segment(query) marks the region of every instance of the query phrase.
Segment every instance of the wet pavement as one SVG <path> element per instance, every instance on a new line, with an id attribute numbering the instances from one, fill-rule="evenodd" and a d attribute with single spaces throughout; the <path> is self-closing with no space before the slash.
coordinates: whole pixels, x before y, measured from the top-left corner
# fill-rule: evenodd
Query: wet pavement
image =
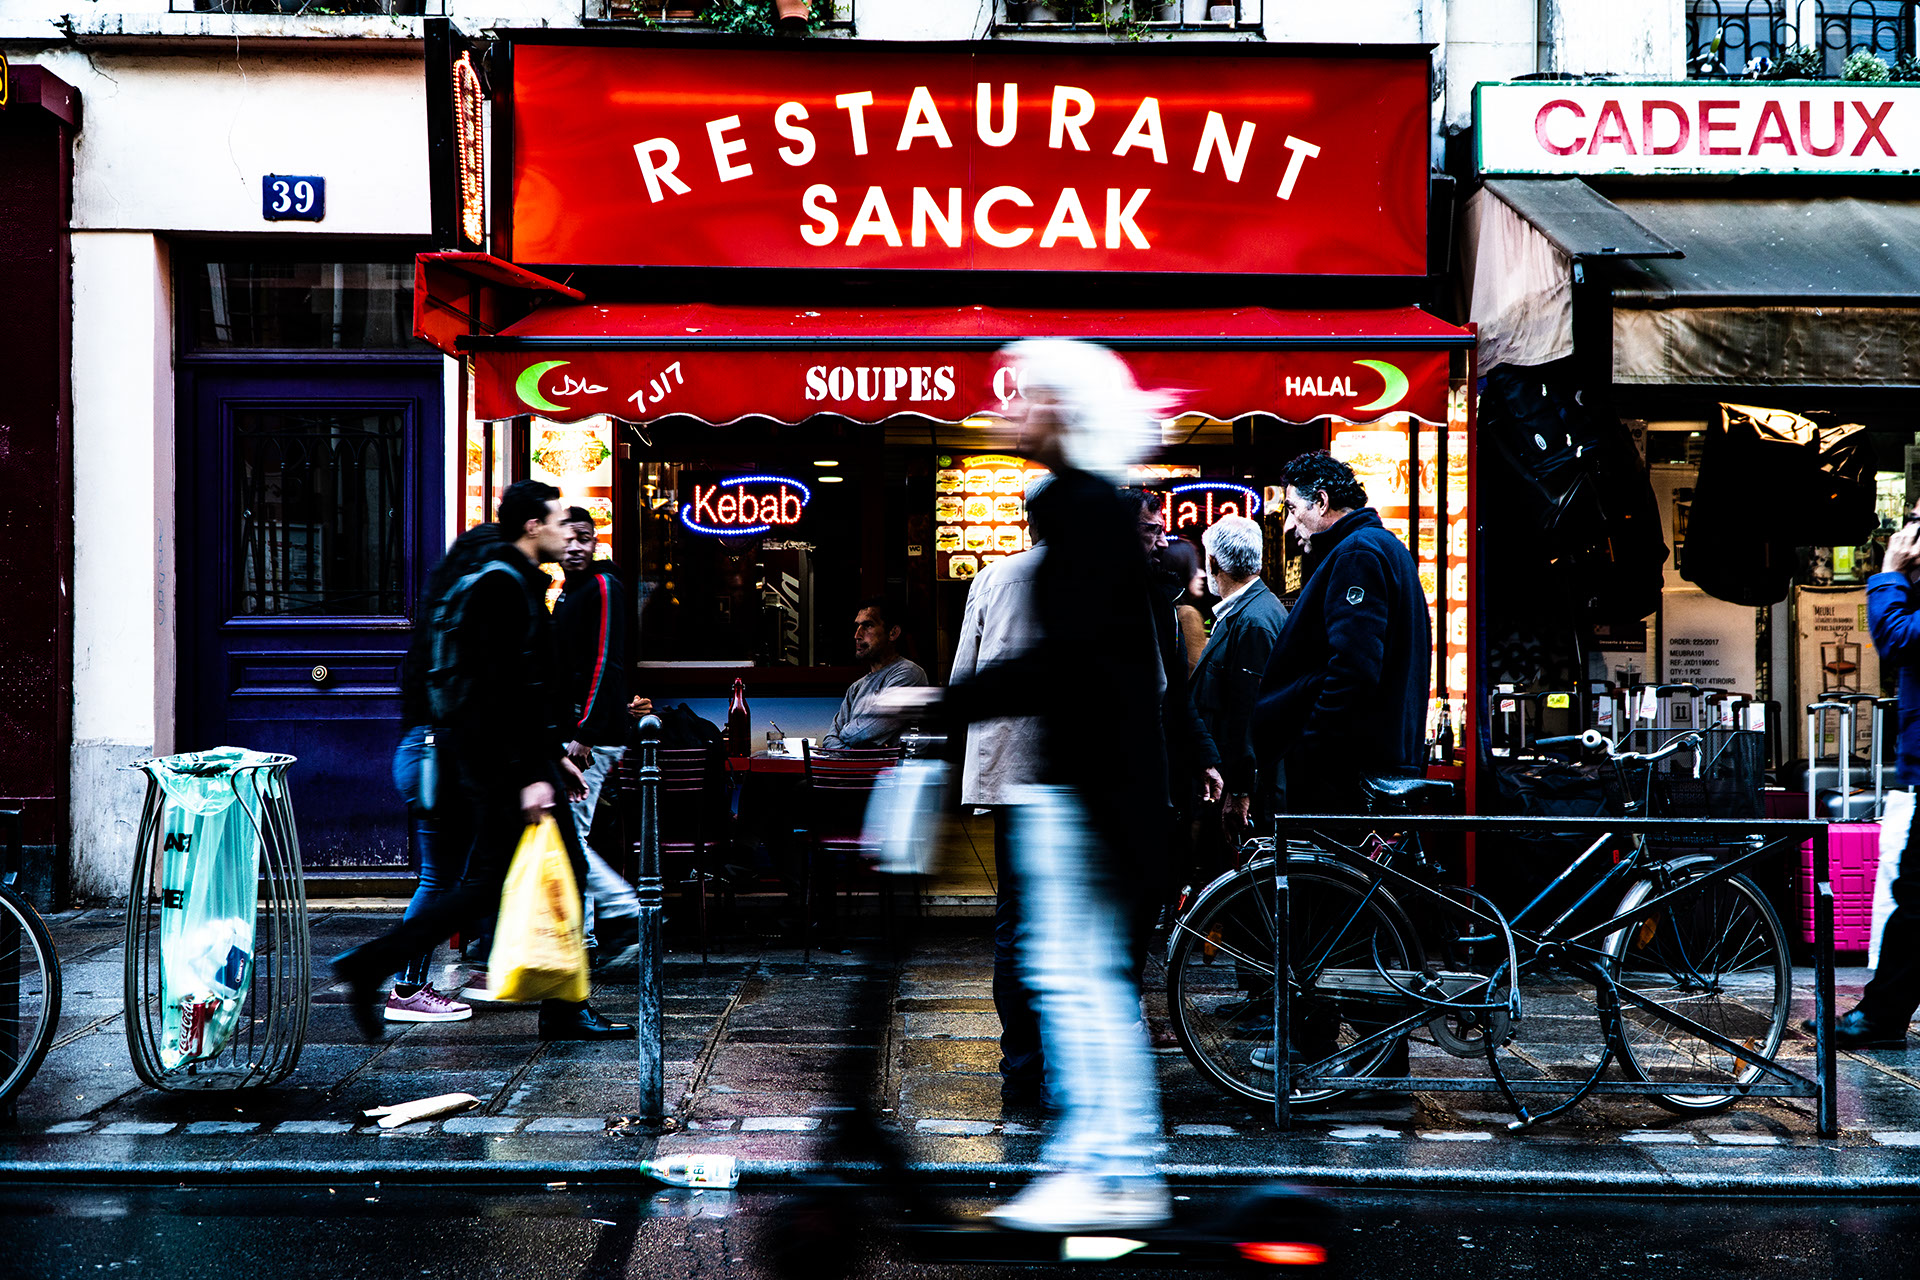
<path id="1" fill-rule="evenodd" d="M 460 1280 L 668 1280 L 776 1276 L 771 1247 L 787 1201 L 779 1192 L 637 1192 L 567 1186 L 530 1190 L 315 1186 L 311 1187 L 118 1189 L 0 1188 L 0 1213 L 12 1231 L 4 1274 L 46 1280 L 178 1277 L 217 1280 L 456 1277 Z M 1920 1208 L 1895 1201 L 1695 1201 L 1356 1192 L 1321 1197 L 1328 1257 L 1324 1269 L 1287 1268 L 1338 1280 L 1405 1276 L 1453 1280 L 1586 1274 L 1611 1280 L 1894 1280 L 1920 1273 Z M 869 1218 L 830 1260 L 793 1280 L 870 1276 L 1012 1280 L 1044 1273 L 1033 1267 L 947 1264 Z M 1194 1187 L 1174 1207 L 1186 1220 L 1218 1220 L 1243 1192 L 1237 1187 Z M 976 1213 L 998 1194 L 983 1187 L 950 1186 L 941 1206 L 958 1217 Z M 1167 1275 L 1124 1258 L 1097 1268 L 1115 1280 Z M 1174 1260 L 1176 1272 L 1198 1276 L 1228 1273 Z"/>
<path id="2" fill-rule="evenodd" d="M 703 965 L 697 953 L 671 952 L 665 962 L 667 1103 L 678 1130 L 659 1139 L 622 1129 L 639 1100 L 633 1044 L 540 1043 L 533 1008 L 477 1004 L 469 1022 L 391 1028 L 378 1046 L 362 1042 L 341 997 L 318 964 L 309 1036 L 296 1073 L 280 1087 L 242 1092 L 166 1093 L 143 1087 L 132 1073 L 121 1014 L 124 914 L 96 908 L 52 919 L 66 983 L 60 1040 L 19 1102 L 18 1126 L 0 1132 L 0 1171 L 10 1178 L 200 1180 L 236 1179 L 623 1180 L 655 1152 L 723 1151 L 741 1158 L 749 1182 L 788 1179 L 817 1161 L 850 1093 L 866 1087 L 919 1164 L 965 1178 L 1011 1178 L 1034 1167 L 1044 1115 L 1001 1109 L 986 925 L 968 920 L 912 920 L 910 950 L 897 965 L 817 949 L 811 964 L 778 938 L 734 940 Z M 1498 1095 L 1431 1093 L 1352 1096 L 1278 1134 L 1267 1111 L 1219 1094 L 1176 1052 L 1157 1054 L 1171 1173 L 1194 1182 L 1276 1175 L 1330 1185 L 1472 1188 L 1753 1188 L 1802 1193 L 1920 1188 L 1920 1050 L 1841 1055 L 1839 1136 L 1817 1136 L 1811 1099 L 1751 1099 L 1718 1116 L 1677 1118 L 1641 1097 L 1599 1096 L 1525 1133 L 1511 1133 Z M 363 1110 L 447 1092 L 472 1092 L 483 1105 L 465 1114 L 381 1131 Z M 391 915 L 319 903 L 313 917 L 316 956 L 328 956 L 377 932 Z M 595 976 L 595 1007 L 631 1017 L 637 991 L 632 967 Z M 1793 1031 L 1782 1056 L 1810 1075 L 1811 1041 Z M 1865 971 L 1841 970 L 1841 1008 L 1857 996 Z M 1810 978 L 1802 974 L 1798 1004 L 1810 1005 Z"/>

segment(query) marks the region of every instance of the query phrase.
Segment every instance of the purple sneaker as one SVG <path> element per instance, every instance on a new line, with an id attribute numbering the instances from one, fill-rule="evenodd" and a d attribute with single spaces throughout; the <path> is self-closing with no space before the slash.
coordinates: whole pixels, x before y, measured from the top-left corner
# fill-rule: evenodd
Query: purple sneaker
<path id="1" fill-rule="evenodd" d="M 410 996 L 402 996 L 397 991 L 389 995 L 385 1007 L 384 1015 L 387 1022 L 435 1023 L 465 1020 L 472 1016 L 471 1006 L 437 992 L 431 985 L 425 985 Z"/>

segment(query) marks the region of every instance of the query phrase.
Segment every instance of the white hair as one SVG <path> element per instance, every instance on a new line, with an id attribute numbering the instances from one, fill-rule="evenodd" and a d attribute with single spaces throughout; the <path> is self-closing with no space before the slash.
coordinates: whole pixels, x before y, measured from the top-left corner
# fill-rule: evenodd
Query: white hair
<path id="1" fill-rule="evenodd" d="M 1043 390 L 1050 393 L 1062 422 L 1061 451 L 1070 466 L 1098 475 L 1117 485 L 1126 483 L 1128 468 L 1154 452 L 1160 445 L 1159 421 L 1151 398 L 1140 390 L 1126 361 L 1104 347 L 1072 339 L 1023 339 L 1002 350 L 1020 369 L 1023 395 Z"/>
<path id="2" fill-rule="evenodd" d="M 1260 525 L 1245 516 L 1229 515 L 1222 518 L 1203 533 L 1202 542 L 1208 555 L 1214 560 L 1222 574 L 1235 579 L 1249 578 L 1258 574 L 1262 567 L 1264 538 Z"/>

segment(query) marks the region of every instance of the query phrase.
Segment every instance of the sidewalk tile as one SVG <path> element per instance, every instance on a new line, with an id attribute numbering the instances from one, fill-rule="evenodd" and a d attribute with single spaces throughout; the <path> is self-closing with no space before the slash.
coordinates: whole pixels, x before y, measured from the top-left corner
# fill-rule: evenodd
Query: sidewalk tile
<path id="1" fill-rule="evenodd" d="M 355 1127 L 354 1122 L 330 1120 L 288 1120 L 279 1124 L 273 1132 L 277 1134 L 340 1134 L 349 1132 Z"/>
<path id="2" fill-rule="evenodd" d="M 1874 1131 L 1870 1135 L 1875 1142 L 1886 1146 L 1920 1147 L 1920 1132 L 1906 1131 Z"/>
<path id="3" fill-rule="evenodd" d="M 761 1116 L 742 1118 L 740 1125 L 742 1132 L 805 1132 L 817 1129 L 822 1122 L 816 1117 Z"/>
<path id="4" fill-rule="evenodd" d="M 1421 1140 L 1443 1142 L 1469 1142 L 1492 1141 L 1494 1135 L 1485 1131 L 1421 1131 L 1417 1134 Z"/>
<path id="5" fill-rule="evenodd" d="M 444 1132 L 452 1134 L 501 1134 L 514 1132 L 520 1124 L 519 1118 L 507 1116 L 468 1115 L 451 1117 L 441 1126 Z"/>
<path id="6" fill-rule="evenodd" d="M 157 1136 L 170 1133 L 178 1126 L 173 1122 L 163 1122 L 121 1121 L 108 1124 L 98 1132 L 108 1136 Z"/>
<path id="7" fill-rule="evenodd" d="M 1371 1125 L 1342 1125 L 1332 1129 L 1329 1136 L 1336 1140 L 1357 1140 L 1379 1138 L 1398 1138 L 1401 1132 L 1395 1129 Z"/>
<path id="8" fill-rule="evenodd" d="M 1239 1134 L 1231 1126 L 1209 1123 L 1183 1123 L 1173 1126 L 1173 1135 L 1184 1137 L 1235 1137 Z"/>
<path id="9" fill-rule="evenodd" d="M 1784 1140 L 1776 1135 L 1739 1133 L 1709 1133 L 1708 1138 L 1715 1143 L 1736 1146 L 1781 1146 Z"/>
<path id="10" fill-rule="evenodd" d="M 991 1121 L 951 1119 L 923 1119 L 916 1122 L 916 1132 L 962 1136 L 975 1136 L 994 1133 L 995 1125 Z"/>
<path id="11" fill-rule="evenodd" d="M 260 1121 L 215 1121 L 197 1121 L 187 1124 L 183 1132 L 188 1135 L 197 1136 L 252 1133 L 260 1128 Z"/>
<path id="12" fill-rule="evenodd" d="M 710 1132 L 727 1131 L 733 1130 L 737 1122 L 735 1119 L 695 1119 L 686 1122 L 685 1127 L 688 1131 L 706 1131 Z"/>
<path id="13" fill-rule="evenodd" d="M 1656 1130 L 1641 1130 L 1624 1133 L 1620 1137 L 1621 1142 L 1640 1144 L 1675 1144 L 1696 1145 L 1696 1139 L 1692 1133 Z"/>
<path id="14" fill-rule="evenodd" d="M 599 1134 L 605 1132 L 607 1122 L 601 1117 L 543 1117 L 529 1121 L 524 1128 L 527 1133 Z"/>
<path id="15" fill-rule="evenodd" d="M 95 1121 L 87 1120 L 74 1120 L 61 1122 L 47 1126 L 44 1132 L 48 1134 L 71 1134 L 84 1133 L 93 1129 Z"/>

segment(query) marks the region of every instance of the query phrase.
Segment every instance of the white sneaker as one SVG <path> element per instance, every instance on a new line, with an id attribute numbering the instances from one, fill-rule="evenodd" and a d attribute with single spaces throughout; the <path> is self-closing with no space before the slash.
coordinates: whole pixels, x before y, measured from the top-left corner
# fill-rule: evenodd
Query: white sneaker
<path id="1" fill-rule="evenodd" d="M 1163 1225 L 1171 1216 L 1169 1192 L 1158 1175 L 1117 1177 L 1065 1171 L 1045 1176 L 1031 1183 L 1011 1201 L 984 1215 L 998 1225 L 1018 1230 L 1040 1232 L 1079 1232 L 1115 1229 L 1139 1229 Z"/>

